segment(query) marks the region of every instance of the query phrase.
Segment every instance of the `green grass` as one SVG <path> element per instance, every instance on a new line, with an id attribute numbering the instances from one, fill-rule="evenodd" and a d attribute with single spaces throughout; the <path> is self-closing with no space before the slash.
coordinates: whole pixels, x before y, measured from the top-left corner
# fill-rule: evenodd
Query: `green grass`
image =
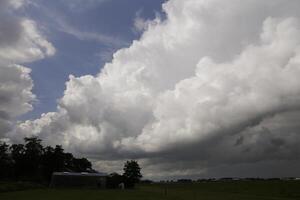
<path id="1" fill-rule="evenodd" d="M 42 186 L 42 185 L 29 182 L 13 182 L 9 181 L 11 182 L 0 182 L 0 193 L 5 192 L 25 190 L 35 189 L 40 188 L 45 188 L 45 186 Z"/>
<path id="2" fill-rule="evenodd" d="M 67 189 L 40 189 L 12 192 L 0 193 L 0 199 L 3 200 L 30 200 L 65 200 L 69 199 L 76 200 L 123 200 L 160 200 L 164 199 L 169 200 L 244 200 L 277 200 L 300 199 L 300 181 L 237 181 L 235 182 L 216 182 L 202 183 L 180 184 L 163 184 L 141 185 L 136 189 L 132 190 L 109 190 Z"/>

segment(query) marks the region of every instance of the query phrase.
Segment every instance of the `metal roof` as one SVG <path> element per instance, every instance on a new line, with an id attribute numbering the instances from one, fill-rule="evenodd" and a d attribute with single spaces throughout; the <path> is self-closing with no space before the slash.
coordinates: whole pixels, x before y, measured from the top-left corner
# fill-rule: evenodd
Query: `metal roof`
<path id="1" fill-rule="evenodd" d="M 101 173 L 101 172 L 96 173 L 80 172 L 79 173 L 75 172 L 53 172 L 53 175 L 62 176 L 99 176 L 103 177 L 104 176 L 109 176 L 105 173 Z"/>

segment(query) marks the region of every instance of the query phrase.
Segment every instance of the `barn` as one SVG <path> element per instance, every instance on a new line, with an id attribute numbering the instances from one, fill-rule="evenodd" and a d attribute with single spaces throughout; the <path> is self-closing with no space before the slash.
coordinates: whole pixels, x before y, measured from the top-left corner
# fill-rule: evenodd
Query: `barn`
<path id="1" fill-rule="evenodd" d="M 103 173 L 89 173 L 83 172 L 79 173 L 71 172 L 54 172 L 52 175 L 50 186 L 51 187 L 59 188 L 60 187 L 75 187 L 94 188 L 106 188 L 107 174 Z"/>

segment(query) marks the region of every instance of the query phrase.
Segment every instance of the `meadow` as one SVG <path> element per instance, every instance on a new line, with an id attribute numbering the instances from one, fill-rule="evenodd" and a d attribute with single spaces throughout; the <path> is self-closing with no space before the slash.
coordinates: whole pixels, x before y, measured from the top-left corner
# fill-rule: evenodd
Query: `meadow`
<path id="1" fill-rule="evenodd" d="M 1 192 L 0 197 L 1 200 L 47 200 L 66 200 L 70 199 L 75 200 L 142 200 L 161 200 L 159 199 L 174 200 L 281 200 L 300 199 L 300 181 L 226 181 L 220 182 L 190 183 L 151 184 L 143 185 L 138 185 L 136 189 L 128 190 L 107 190 L 85 189 L 51 189 L 47 188 L 33 189 L 29 189 L 21 191 Z"/>

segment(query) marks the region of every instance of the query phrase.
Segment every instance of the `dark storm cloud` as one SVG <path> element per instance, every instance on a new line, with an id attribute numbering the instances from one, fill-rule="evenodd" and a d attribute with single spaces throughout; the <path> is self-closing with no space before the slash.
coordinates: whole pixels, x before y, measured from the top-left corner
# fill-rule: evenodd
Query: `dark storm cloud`
<path id="1" fill-rule="evenodd" d="M 0 138 L 2 138 L 6 135 L 4 134 L 10 131 L 12 127 L 11 120 L 9 114 L 4 111 L 1 111 L 0 109 Z"/>

